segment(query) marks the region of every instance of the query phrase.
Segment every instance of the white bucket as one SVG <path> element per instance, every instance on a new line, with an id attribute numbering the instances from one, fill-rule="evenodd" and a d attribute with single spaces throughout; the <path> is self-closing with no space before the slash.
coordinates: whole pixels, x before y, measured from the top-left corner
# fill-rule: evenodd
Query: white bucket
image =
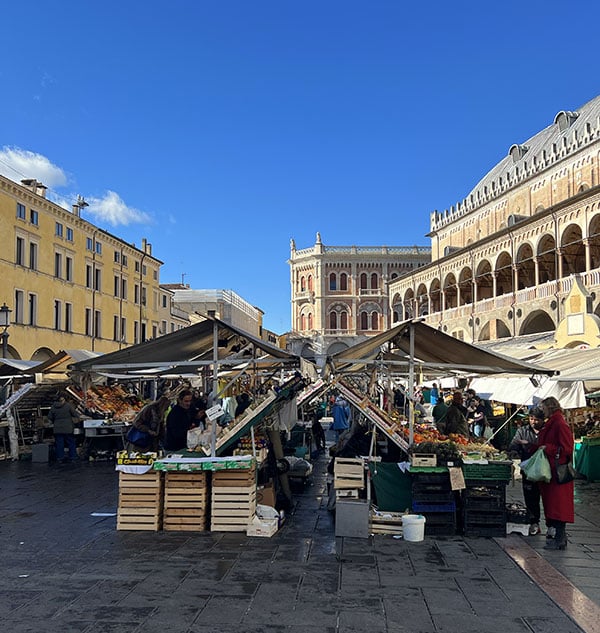
<path id="1" fill-rule="evenodd" d="M 402 527 L 404 540 L 412 542 L 418 542 L 423 541 L 424 537 L 425 523 L 426 520 L 424 516 L 420 515 L 415 515 L 407 514 L 402 516 Z"/>

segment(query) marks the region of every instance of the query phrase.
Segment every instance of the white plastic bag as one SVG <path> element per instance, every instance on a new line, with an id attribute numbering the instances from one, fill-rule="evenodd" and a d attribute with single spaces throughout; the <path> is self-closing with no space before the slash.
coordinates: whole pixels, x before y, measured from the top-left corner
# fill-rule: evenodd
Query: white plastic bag
<path id="1" fill-rule="evenodd" d="M 192 451 L 200 446 L 204 448 L 210 446 L 210 431 L 205 431 L 199 427 L 191 429 L 187 432 L 187 446 L 188 450 Z"/>

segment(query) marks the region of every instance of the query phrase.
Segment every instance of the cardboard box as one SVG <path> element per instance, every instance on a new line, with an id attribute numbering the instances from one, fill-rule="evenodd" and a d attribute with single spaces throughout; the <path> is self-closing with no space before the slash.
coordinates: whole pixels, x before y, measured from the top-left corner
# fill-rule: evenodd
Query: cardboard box
<path id="1" fill-rule="evenodd" d="M 257 490 L 257 503 L 268 506 L 275 507 L 276 499 L 276 495 L 273 480 L 263 486 L 259 486 Z"/>
<path id="2" fill-rule="evenodd" d="M 248 524 L 246 532 L 247 536 L 264 537 L 270 537 L 278 531 L 278 519 L 262 520 L 256 517 Z"/>

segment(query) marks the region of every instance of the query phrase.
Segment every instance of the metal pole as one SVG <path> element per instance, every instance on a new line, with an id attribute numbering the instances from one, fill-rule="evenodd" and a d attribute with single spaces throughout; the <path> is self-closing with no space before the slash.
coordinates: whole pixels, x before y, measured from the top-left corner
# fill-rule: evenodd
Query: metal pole
<path id="1" fill-rule="evenodd" d="M 213 377 L 212 394 L 213 402 L 209 403 L 211 407 L 216 403 L 218 392 L 218 326 L 215 321 L 213 324 Z M 211 437 L 211 457 L 216 457 L 216 446 L 217 424 L 217 420 L 212 420 Z"/>
<path id="2" fill-rule="evenodd" d="M 409 383 L 408 387 L 409 407 L 409 445 L 413 445 L 414 431 L 414 347 L 415 343 L 414 339 L 415 335 L 414 327 L 414 323 L 411 319 L 409 326 L 409 375 L 408 379 Z"/>
<path id="3" fill-rule="evenodd" d="M 9 335 L 7 331 L 6 332 L 6 328 L 2 334 L 2 358 L 8 358 L 8 341 Z"/>

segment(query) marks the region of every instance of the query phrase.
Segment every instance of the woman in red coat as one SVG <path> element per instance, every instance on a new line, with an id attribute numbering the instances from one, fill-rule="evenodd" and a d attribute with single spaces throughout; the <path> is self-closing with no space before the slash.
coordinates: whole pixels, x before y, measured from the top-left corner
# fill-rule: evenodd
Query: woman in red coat
<path id="1" fill-rule="evenodd" d="M 574 445 L 573 434 L 564 417 L 558 400 L 551 396 L 541 401 L 540 406 L 547 419 L 538 436 L 538 446 L 544 446 L 546 456 L 550 462 L 552 473 L 552 481 L 548 483 L 540 483 L 540 488 L 549 538 L 544 549 L 563 550 L 567 547 L 566 523 L 574 523 L 574 482 L 559 484 L 556 480 L 555 459 L 559 451 L 559 463 L 563 464 L 573 459 Z M 555 532 L 554 538 L 550 537 Z"/>

